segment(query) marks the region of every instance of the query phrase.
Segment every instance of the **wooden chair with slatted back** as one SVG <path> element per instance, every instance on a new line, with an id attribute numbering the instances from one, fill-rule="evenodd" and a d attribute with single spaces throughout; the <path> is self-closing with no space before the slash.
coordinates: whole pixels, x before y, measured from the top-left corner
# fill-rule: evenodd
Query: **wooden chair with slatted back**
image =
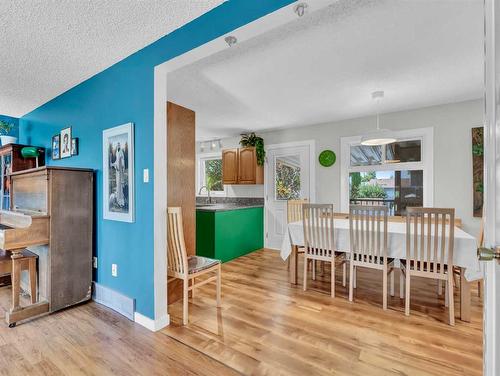
<path id="1" fill-rule="evenodd" d="M 454 222 L 455 210 L 446 208 L 432 208 L 408 207 L 406 218 L 406 260 L 401 260 L 401 271 L 405 278 L 405 315 L 410 315 L 410 287 L 411 276 L 430 278 L 446 282 L 445 305 L 449 307 L 449 324 L 453 326 L 455 322 L 454 313 L 453 266 L 454 234 Z M 400 282 L 403 283 L 403 277 Z"/>
<path id="2" fill-rule="evenodd" d="M 194 291 L 194 289 L 211 282 L 216 281 L 216 306 L 221 307 L 221 261 L 198 256 L 188 256 L 185 244 L 183 229 L 182 211 L 180 207 L 170 207 L 167 209 L 168 217 L 168 232 L 167 236 L 168 240 L 168 262 L 167 273 L 169 278 L 169 282 L 175 279 L 179 279 L 183 280 L 183 325 L 188 324 L 188 299 L 189 291 Z M 195 280 L 199 277 L 211 272 L 214 275 L 202 280 Z M 191 286 L 188 285 L 191 280 Z"/>
<path id="3" fill-rule="evenodd" d="M 356 268 L 361 267 L 373 269 L 382 270 L 383 274 L 383 310 L 387 309 L 387 284 L 388 275 L 390 278 L 390 294 L 394 297 L 394 258 L 387 258 L 388 226 L 388 207 L 379 205 L 351 205 L 349 215 L 350 249 L 350 271 L 349 294 L 349 301 L 353 301 L 353 295 L 354 281 L 356 273 Z"/>
<path id="4" fill-rule="evenodd" d="M 344 252 L 335 251 L 334 232 L 334 213 L 332 204 L 303 204 L 304 251 L 304 277 L 303 290 L 307 291 L 307 275 L 308 269 L 307 265 L 309 260 L 327 262 L 331 263 L 331 296 L 335 298 L 335 269 L 337 264 L 343 265 L 343 284 L 345 287 L 346 281 L 346 260 Z"/>
<path id="5" fill-rule="evenodd" d="M 303 204 L 308 203 L 308 199 L 298 199 L 294 200 L 287 200 L 287 224 L 295 222 L 302 221 L 302 208 Z M 304 247 L 298 247 L 297 254 L 304 254 Z M 290 267 L 290 256 L 288 259 L 288 270 Z"/>

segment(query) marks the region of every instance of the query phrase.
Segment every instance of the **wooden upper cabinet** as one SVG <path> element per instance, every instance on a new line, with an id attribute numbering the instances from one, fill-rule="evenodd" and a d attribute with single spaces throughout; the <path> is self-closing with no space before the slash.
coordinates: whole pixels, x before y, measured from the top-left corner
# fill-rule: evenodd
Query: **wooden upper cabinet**
<path id="1" fill-rule="evenodd" d="M 256 151 L 254 147 L 246 147 L 244 148 L 223 150 L 222 154 L 223 172 L 223 184 L 263 184 L 263 166 L 259 166 L 257 163 Z"/>
<path id="2" fill-rule="evenodd" d="M 255 148 L 251 147 L 239 148 L 239 160 L 238 183 L 241 184 L 256 184 L 256 168 L 257 164 Z"/>
<path id="3" fill-rule="evenodd" d="M 223 184 L 238 184 L 238 148 L 228 149 L 222 151 L 222 164 Z"/>

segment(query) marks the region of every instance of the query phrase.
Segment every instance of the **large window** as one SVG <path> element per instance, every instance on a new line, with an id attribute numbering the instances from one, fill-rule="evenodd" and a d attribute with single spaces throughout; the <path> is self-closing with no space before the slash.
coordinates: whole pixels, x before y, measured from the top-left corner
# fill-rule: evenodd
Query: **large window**
<path id="1" fill-rule="evenodd" d="M 215 155 L 213 156 L 208 156 L 200 157 L 198 167 L 199 165 L 198 178 L 198 194 L 203 186 L 210 190 L 212 195 L 224 195 L 224 186 L 222 180 L 222 159 L 220 155 Z M 204 195 L 207 194 L 205 189 L 199 194 Z"/>
<path id="2" fill-rule="evenodd" d="M 407 207 L 414 206 L 414 207 L 423 206 L 423 170 L 401 171 L 397 170 L 394 171 L 351 172 L 349 177 L 350 189 L 350 194 L 349 198 L 351 204 L 380 205 L 384 205 L 388 207 L 389 211 L 389 215 L 405 215 Z"/>
<path id="3" fill-rule="evenodd" d="M 394 133 L 398 142 L 383 146 L 365 146 L 360 144 L 360 137 L 342 138 L 341 203 L 341 211 L 348 211 L 349 204 L 373 205 L 384 205 L 388 207 L 390 215 L 406 215 L 406 207 L 432 206 L 432 129 L 426 128 Z"/>

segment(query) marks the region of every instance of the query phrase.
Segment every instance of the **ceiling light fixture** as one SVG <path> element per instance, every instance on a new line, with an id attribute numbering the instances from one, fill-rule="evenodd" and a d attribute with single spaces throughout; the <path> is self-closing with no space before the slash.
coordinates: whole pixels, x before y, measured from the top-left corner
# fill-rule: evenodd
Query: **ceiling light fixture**
<path id="1" fill-rule="evenodd" d="M 224 38 L 225 42 L 227 43 L 229 47 L 231 47 L 238 42 L 237 38 L 231 35 Z"/>
<path id="2" fill-rule="evenodd" d="M 303 17 L 305 14 L 308 7 L 308 4 L 306 3 L 300 3 L 293 7 L 294 12 L 300 17 Z"/>
<path id="3" fill-rule="evenodd" d="M 372 99 L 376 101 L 377 112 L 376 115 L 376 131 L 361 138 L 361 145 L 370 146 L 380 146 L 389 144 L 398 141 L 390 135 L 390 131 L 386 129 L 380 129 L 379 112 L 379 104 L 384 96 L 384 91 L 376 91 L 372 93 Z"/>

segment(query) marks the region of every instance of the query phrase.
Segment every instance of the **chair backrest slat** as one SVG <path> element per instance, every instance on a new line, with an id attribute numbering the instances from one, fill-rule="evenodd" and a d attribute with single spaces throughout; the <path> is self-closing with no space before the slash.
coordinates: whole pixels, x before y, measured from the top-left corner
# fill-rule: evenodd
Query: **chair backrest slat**
<path id="1" fill-rule="evenodd" d="M 411 269 L 418 271 L 427 272 L 438 274 L 444 274 L 446 270 L 445 266 L 451 266 L 453 262 L 454 234 L 454 209 L 435 208 L 408 207 L 406 217 L 406 257 Z"/>
<path id="2" fill-rule="evenodd" d="M 328 204 L 324 205 L 320 204 L 310 204 L 302 203 L 302 216 L 304 232 L 305 248 L 306 255 L 328 258 L 333 257 L 334 253 L 334 219 L 333 204 Z"/>
<path id="3" fill-rule="evenodd" d="M 298 221 L 302 221 L 303 211 L 302 213 L 302 208 L 303 204 L 309 203 L 307 199 L 301 199 L 299 200 L 288 200 L 287 203 L 287 223 L 297 222 Z"/>
<path id="4" fill-rule="evenodd" d="M 168 229 L 167 236 L 168 234 L 168 272 L 182 275 L 188 272 L 187 261 L 187 252 L 184 239 L 183 228 L 182 211 L 180 207 L 170 207 L 167 209 L 168 221 L 167 225 Z"/>
<path id="5" fill-rule="evenodd" d="M 351 205 L 349 217 L 350 241 L 350 249 L 352 257 L 357 261 L 362 261 L 367 263 L 378 264 L 382 261 L 387 263 L 387 245 L 388 223 L 388 207 L 380 205 Z"/>

